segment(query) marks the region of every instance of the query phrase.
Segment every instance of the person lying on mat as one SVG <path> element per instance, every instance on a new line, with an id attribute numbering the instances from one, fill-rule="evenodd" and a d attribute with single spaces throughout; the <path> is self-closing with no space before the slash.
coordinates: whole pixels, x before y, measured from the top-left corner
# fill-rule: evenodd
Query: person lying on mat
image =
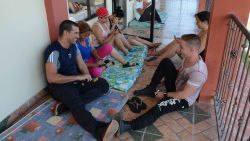
<path id="1" fill-rule="evenodd" d="M 120 28 L 119 27 L 119 21 L 121 21 L 124 16 L 124 14 L 123 9 L 122 11 L 120 6 L 118 7 L 117 7 L 113 13 L 108 17 L 109 19 L 108 25 L 111 31 L 115 28 L 118 28 L 120 33 L 123 35 L 123 33 L 122 33 Z M 131 45 L 144 45 L 148 46 L 149 49 L 153 49 L 157 48 L 162 44 L 160 43 L 153 43 L 146 40 L 140 38 L 136 36 L 129 36 L 128 35 L 127 40 Z"/>
<path id="2" fill-rule="evenodd" d="M 83 5 L 82 5 L 77 2 L 74 2 L 73 4 L 72 0 L 68 0 L 68 3 L 69 13 L 76 13 L 81 10 L 83 9 Z"/>
<path id="3" fill-rule="evenodd" d="M 201 46 L 199 50 L 199 53 L 203 53 L 204 49 L 205 50 L 207 35 L 209 21 L 210 13 L 207 11 L 203 11 L 196 14 L 195 13 L 196 23 L 197 27 L 201 30 L 200 31 L 198 35 L 200 37 L 201 41 Z M 179 49 L 179 45 L 175 40 L 173 41 L 167 45 L 162 49 L 154 54 L 153 57 L 157 59 L 154 60 L 149 62 L 144 63 L 147 65 L 151 65 L 156 66 L 160 63 L 162 59 L 167 58 L 171 58 L 175 56 L 176 55 L 176 51 Z"/>
<path id="4" fill-rule="evenodd" d="M 105 7 L 101 7 L 96 10 L 96 13 L 98 17 L 98 21 L 93 25 L 92 30 L 96 38 L 94 40 L 94 46 L 97 47 L 98 47 L 104 44 L 109 43 L 120 50 L 125 54 L 123 55 L 128 55 L 129 50 L 132 50 L 133 47 L 132 46 L 119 31 L 119 29 L 117 28 L 112 29 L 114 30 L 110 30 L 107 24 L 108 24 L 108 15 L 109 15 L 108 11 Z"/>
<path id="5" fill-rule="evenodd" d="M 140 21 L 141 22 L 150 21 L 151 19 L 151 9 L 152 5 L 146 1 L 140 0 L 135 0 L 134 5 L 134 12 L 136 20 Z M 160 23 L 162 23 L 162 21 L 156 9 L 155 12 L 155 20 Z"/>
<path id="6" fill-rule="evenodd" d="M 46 49 L 44 54 L 45 64 L 45 72 L 48 84 L 49 92 L 54 99 L 60 103 L 55 105 L 54 109 L 54 113 L 58 114 L 63 107 L 69 109 L 74 117 L 81 127 L 87 131 L 95 138 L 99 141 L 108 141 L 112 139 L 114 134 L 117 132 L 119 125 L 117 121 L 113 120 L 107 123 L 98 121 L 94 118 L 90 112 L 85 109 L 85 105 L 91 101 L 100 97 L 109 90 L 109 85 L 107 81 L 103 79 L 99 79 L 98 82 L 93 82 L 86 65 L 83 60 L 80 52 L 76 45 L 77 38 L 79 38 L 79 31 L 78 24 L 74 22 L 69 20 L 65 20 L 60 24 L 59 29 L 59 36 L 58 40 L 49 45 Z M 98 83 L 98 85 L 94 84 Z"/>
<path id="7" fill-rule="evenodd" d="M 158 104 L 144 114 L 135 119 L 130 119 L 127 117 L 131 117 L 131 113 L 127 112 L 123 113 L 123 120 L 120 121 L 120 132 L 122 133 L 130 129 L 136 130 L 150 125 L 158 119 L 161 116 L 168 113 L 184 109 L 193 105 L 196 100 L 197 99 L 202 88 L 207 79 L 208 74 L 206 65 L 202 59 L 199 55 L 199 50 L 201 46 L 201 42 L 199 36 L 195 34 L 183 34 L 180 39 L 176 39 L 176 41 L 180 46 L 178 53 L 184 58 L 181 67 L 177 70 L 173 63 L 170 59 L 166 58 L 161 61 L 154 74 L 149 85 L 142 89 L 134 91 L 134 95 L 139 96 L 143 96 L 154 97 L 160 100 Z M 156 90 L 157 85 L 159 84 L 164 77 L 166 91 L 162 91 Z M 145 108 L 145 105 L 141 104 L 142 102 L 138 101 L 141 102 L 137 104 L 139 108 Z"/>
<path id="8" fill-rule="evenodd" d="M 100 48 L 96 49 L 93 46 L 91 33 L 91 29 L 88 23 L 82 21 L 78 23 L 79 27 L 79 39 L 77 42 L 77 46 L 79 49 L 81 53 L 82 57 L 86 64 L 92 77 L 97 77 L 101 76 L 104 70 L 110 65 L 111 65 L 112 62 L 107 60 L 103 60 L 106 56 L 110 55 L 123 65 L 124 68 L 129 67 L 131 67 L 131 64 L 124 60 L 120 54 L 114 49 L 113 49 L 112 45 L 107 43 L 107 44 L 102 45 Z"/>

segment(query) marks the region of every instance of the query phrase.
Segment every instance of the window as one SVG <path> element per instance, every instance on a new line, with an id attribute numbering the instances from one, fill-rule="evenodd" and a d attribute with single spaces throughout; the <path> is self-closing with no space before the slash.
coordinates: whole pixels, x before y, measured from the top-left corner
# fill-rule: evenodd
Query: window
<path id="1" fill-rule="evenodd" d="M 106 5 L 106 0 L 68 0 L 68 2 L 69 16 L 70 20 L 76 21 L 77 22 L 81 20 L 88 20 L 93 18 L 97 16 L 96 15 L 95 13 L 98 8 Z"/>

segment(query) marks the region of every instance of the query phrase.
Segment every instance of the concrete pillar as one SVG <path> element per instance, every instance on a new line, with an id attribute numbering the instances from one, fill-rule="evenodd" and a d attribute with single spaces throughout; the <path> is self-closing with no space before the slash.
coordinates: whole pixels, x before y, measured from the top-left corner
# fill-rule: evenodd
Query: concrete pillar
<path id="1" fill-rule="evenodd" d="M 219 77 L 221 63 L 225 46 L 226 42 L 226 38 L 228 29 L 228 25 L 230 17 L 229 18 L 230 13 L 234 13 L 243 23 L 247 24 L 250 8 L 250 0 L 213 0 L 213 4 L 212 5 L 210 21 L 207 42 L 206 57 L 205 61 L 208 67 L 208 79 L 201 93 L 200 97 L 200 101 L 208 102 L 215 94 L 215 92 Z"/>
<path id="2" fill-rule="evenodd" d="M 65 0 L 45 0 L 45 4 L 47 16 L 49 31 L 51 42 L 57 40 L 58 36 L 58 30 L 60 23 L 64 20 L 68 19 L 67 1 Z"/>

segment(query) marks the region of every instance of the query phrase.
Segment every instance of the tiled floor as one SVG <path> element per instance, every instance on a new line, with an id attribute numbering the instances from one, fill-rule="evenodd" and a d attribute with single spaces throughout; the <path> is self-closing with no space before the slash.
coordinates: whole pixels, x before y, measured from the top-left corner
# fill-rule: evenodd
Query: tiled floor
<path id="1" fill-rule="evenodd" d="M 216 120 L 214 112 L 214 106 L 200 103 L 196 103 L 195 105 L 183 111 L 166 114 L 160 117 L 153 125 L 137 131 L 130 131 L 123 134 L 116 138 L 114 140 L 129 141 L 217 141 L 217 135 Z M 197 10 L 198 0 L 158 0 L 157 7 L 162 10 L 167 11 L 168 17 L 164 25 L 159 29 L 155 30 L 155 41 L 164 43 L 161 47 L 173 40 L 173 36 L 175 35 L 178 37 L 185 33 L 196 33 L 197 31 L 195 24 L 194 14 L 195 14 Z M 149 82 L 154 72 L 155 68 L 153 67 L 144 66 L 144 71 L 141 76 L 130 90 L 128 95 L 132 96 L 133 91 L 145 87 Z M 144 112 L 157 103 L 154 99 L 142 97 L 143 101 L 149 106 Z M 125 112 L 130 112 L 128 107 L 126 105 L 124 108 Z M 137 117 L 138 115 L 131 113 L 131 116 Z"/>
<path id="2" fill-rule="evenodd" d="M 183 111 L 166 114 L 159 118 L 153 125 L 137 131 L 130 131 L 123 134 L 114 140 L 131 141 L 185 141 L 217 141 L 217 133 L 216 120 L 214 110 L 214 106 L 208 104 L 196 103 L 195 105 Z M 155 29 L 155 36 L 154 41 L 161 42 L 164 44 L 166 44 L 173 40 L 173 35 L 180 36 L 186 33 L 197 33 L 197 29 L 195 25 L 195 21 L 194 14 L 197 12 L 198 0 L 158 0 L 156 7 L 167 12 L 168 17 L 164 25 L 159 29 Z M 144 66 L 144 71 L 141 76 L 130 90 L 128 95 L 132 96 L 133 91 L 145 87 L 149 82 L 154 72 L 155 68 L 153 67 Z M 151 98 L 141 97 L 148 106 L 147 110 L 158 102 Z M 124 108 L 125 112 L 130 112 L 132 117 L 138 117 L 139 115 L 131 113 L 126 105 Z M 141 32 L 142 36 L 148 36 L 149 29 L 141 29 L 148 32 Z M 130 28 L 130 32 L 138 32 L 135 30 Z M 141 28 L 136 28 L 138 30 Z M 163 47 L 164 45 L 160 46 Z"/>

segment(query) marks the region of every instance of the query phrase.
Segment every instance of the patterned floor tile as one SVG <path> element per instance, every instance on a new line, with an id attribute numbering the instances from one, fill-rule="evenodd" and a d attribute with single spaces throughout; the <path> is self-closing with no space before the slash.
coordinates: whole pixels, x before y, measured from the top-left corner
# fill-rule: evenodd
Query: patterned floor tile
<path id="1" fill-rule="evenodd" d="M 165 126 L 166 125 L 173 131 L 176 133 L 178 133 L 186 129 L 183 128 L 183 127 L 172 118 L 171 119 L 169 115 L 169 118 L 165 118 L 161 120 L 164 122 Z"/>
<path id="2" fill-rule="evenodd" d="M 130 134 L 135 141 L 154 141 L 163 137 L 163 135 L 155 126 L 151 125 L 152 126 L 149 126 L 145 128 L 138 130 L 133 131 L 129 131 Z"/>
<path id="3" fill-rule="evenodd" d="M 119 137 L 120 140 L 124 140 L 132 137 L 131 136 L 129 133 L 129 132 L 126 132 L 121 135 Z"/>
<path id="4" fill-rule="evenodd" d="M 202 134 L 195 134 L 197 135 L 188 134 L 185 132 L 183 132 L 183 133 L 179 135 L 182 140 L 185 141 L 211 141 L 207 138 Z"/>
<path id="5" fill-rule="evenodd" d="M 211 114 L 204 111 L 196 105 L 194 105 L 181 111 L 178 112 L 190 122 L 195 124 L 208 119 L 211 117 Z"/>
<path id="6" fill-rule="evenodd" d="M 175 141 L 179 141 L 180 139 L 177 135 L 177 134 L 172 131 L 168 126 L 164 125 L 159 127 L 158 126 L 159 131 L 165 136 L 161 139 L 163 140 L 166 141 L 173 141 L 171 140 Z"/>
<path id="7" fill-rule="evenodd" d="M 217 127 L 213 127 L 201 133 L 204 135 L 204 136 L 211 140 L 217 139 L 218 137 Z"/>

